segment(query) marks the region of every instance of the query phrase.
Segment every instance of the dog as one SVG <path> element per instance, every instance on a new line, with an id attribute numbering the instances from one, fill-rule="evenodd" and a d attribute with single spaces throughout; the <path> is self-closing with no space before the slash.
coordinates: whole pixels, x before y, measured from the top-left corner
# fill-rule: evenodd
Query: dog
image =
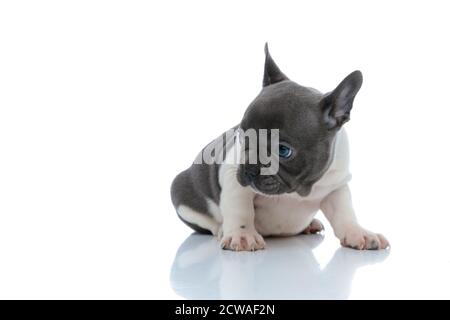
<path id="1" fill-rule="evenodd" d="M 216 139 L 205 147 L 190 168 L 177 175 L 171 185 L 171 198 L 179 218 L 197 232 L 211 234 L 219 238 L 221 248 L 238 251 L 251 251 L 265 248 L 264 236 L 289 236 L 322 232 L 324 226 L 314 216 L 320 210 L 324 213 L 341 245 L 360 250 L 388 249 L 389 243 L 383 235 L 364 229 L 357 221 L 352 204 L 351 195 L 348 183 L 351 177 L 349 170 L 349 143 L 343 126 L 349 119 L 355 97 L 363 83 L 362 73 L 358 70 L 351 73 L 332 91 L 324 94 L 315 89 L 299 85 L 287 77 L 280 69 L 271 56 L 266 42 L 264 73 L 262 90 L 248 107 L 240 123 Z M 256 143 L 245 144 L 253 136 L 248 133 L 253 132 L 265 132 L 256 137 Z M 268 170 L 267 158 L 273 160 L 275 170 Z M 276 143 L 269 153 L 268 139 Z M 205 161 L 205 155 L 209 155 L 216 161 Z M 261 156 L 263 150 L 267 151 L 268 157 Z M 257 161 L 248 161 L 253 156 Z"/>

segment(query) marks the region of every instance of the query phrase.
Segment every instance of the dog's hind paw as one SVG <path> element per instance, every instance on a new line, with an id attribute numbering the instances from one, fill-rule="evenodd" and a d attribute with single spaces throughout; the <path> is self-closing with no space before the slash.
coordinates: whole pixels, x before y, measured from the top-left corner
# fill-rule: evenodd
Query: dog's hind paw
<path id="1" fill-rule="evenodd" d="M 324 230 L 324 227 L 322 223 L 317 219 L 313 219 L 312 221 L 306 229 L 301 232 L 301 234 L 314 234 L 319 233 Z"/>

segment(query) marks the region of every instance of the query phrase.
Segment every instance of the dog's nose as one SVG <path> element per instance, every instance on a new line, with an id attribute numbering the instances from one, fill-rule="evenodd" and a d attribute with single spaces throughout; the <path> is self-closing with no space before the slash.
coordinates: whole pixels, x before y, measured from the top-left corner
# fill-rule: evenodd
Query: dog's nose
<path id="1" fill-rule="evenodd" d="M 260 173 L 260 169 L 258 165 L 247 165 L 246 167 L 245 165 L 244 173 L 247 179 L 250 181 L 257 177 Z"/>

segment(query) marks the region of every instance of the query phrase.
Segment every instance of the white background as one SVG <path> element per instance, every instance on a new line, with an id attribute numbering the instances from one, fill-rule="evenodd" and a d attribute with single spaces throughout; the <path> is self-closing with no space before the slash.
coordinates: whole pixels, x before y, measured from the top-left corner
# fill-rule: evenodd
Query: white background
<path id="1" fill-rule="evenodd" d="M 313 283 L 308 287 L 296 286 L 287 297 L 307 297 L 374 298 L 450 298 L 450 275 L 448 182 L 450 177 L 449 129 L 450 113 L 448 75 L 450 71 L 449 10 L 446 1 L 309 1 L 188 1 L 7 1 L 0 3 L 0 298 L 190 298 L 189 294 L 172 289 L 184 283 L 169 277 L 176 251 L 191 231 L 179 221 L 170 202 L 169 189 L 172 178 L 191 163 L 204 144 L 239 122 L 247 106 L 260 90 L 264 62 L 263 45 L 268 40 L 274 60 L 291 79 L 325 92 L 332 89 L 349 73 L 358 68 L 364 73 L 364 84 L 355 101 L 351 122 L 346 125 L 351 143 L 352 190 L 359 221 L 368 228 L 385 234 L 393 246 L 385 261 L 358 269 L 345 286 L 351 289 L 343 295 L 339 275 L 323 281 L 333 286 L 310 296 L 308 289 L 322 287 Z M 339 244 L 327 224 L 324 241 L 313 250 L 319 275 L 335 252 L 345 252 L 342 265 L 371 262 L 378 253 L 357 253 L 338 250 Z M 286 245 L 270 242 L 266 253 L 233 257 L 232 272 L 242 269 L 239 258 L 256 268 L 270 268 L 276 247 Z M 252 297 L 253 287 L 239 292 L 222 287 L 229 263 L 225 262 L 211 278 L 222 280 L 219 297 Z M 292 278 L 301 273 L 302 259 L 296 264 L 287 263 L 283 273 Z M 222 255 L 208 239 L 204 241 L 216 255 Z M 263 265 L 252 264 L 262 256 Z M 284 289 L 276 288 L 271 298 Z"/>

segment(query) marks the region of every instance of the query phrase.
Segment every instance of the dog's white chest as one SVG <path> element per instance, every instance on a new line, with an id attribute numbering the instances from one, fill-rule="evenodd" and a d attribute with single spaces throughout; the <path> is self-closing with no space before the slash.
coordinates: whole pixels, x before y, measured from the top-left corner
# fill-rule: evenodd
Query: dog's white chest
<path id="1" fill-rule="evenodd" d="M 316 212 L 318 211 L 320 203 L 319 201 L 306 201 L 301 199 L 300 196 L 290 195 L 286 195 L 274 197 L 268 197 L 260 195 L 256 195 L 254 202 L 255 212 L 255 226 L 258 232 L 264 236 L 267 235 L 285 235 L 298 234 L 307 227 L 312 220 Z"/>
<path id="2" fill-rule="evenodd" d="M 289 235 L 298 234 L 304 230 L 311 222 L 317 212 L 320 208 L 320 204 L 323 198 L 331 192 L 347 182 L 351 177 L 343 172 L 337 172 L 333 171 L 327 173 L 313 188 L 311 194 L 306 197 L 302 197 L 296 193 L 282 195 L 280 196 L 267 196 L 256 194 L 254 201 L 255 213 L 255 225 L 257 230 L 263 235 Z"/>

